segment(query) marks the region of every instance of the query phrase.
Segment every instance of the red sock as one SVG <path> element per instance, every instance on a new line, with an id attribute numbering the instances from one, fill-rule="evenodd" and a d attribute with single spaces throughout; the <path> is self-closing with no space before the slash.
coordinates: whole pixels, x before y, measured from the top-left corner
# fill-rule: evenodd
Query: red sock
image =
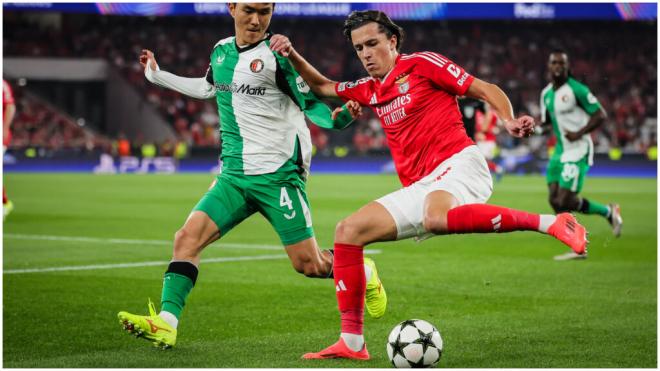
<path id="1" fill-rule="evenodd" d="M 341 313 L 341 332 L 362 335 L 363 331 L 364 297 L 366 290 L 366 280 L 364 270 L 363 247 L 359 246 L 335 243 L 334 248 L 334 278 L 339 309 Z"/>
<path id="2" fill-rule="evenodd" d="M 451 209 L 447 215 L 447 221 L 448 233 L 482 233 L 505 232 L 529 230 L 538 231 L 540 222 L 540 215 L 493 205 L 483 204 L 468 204 Z"/>

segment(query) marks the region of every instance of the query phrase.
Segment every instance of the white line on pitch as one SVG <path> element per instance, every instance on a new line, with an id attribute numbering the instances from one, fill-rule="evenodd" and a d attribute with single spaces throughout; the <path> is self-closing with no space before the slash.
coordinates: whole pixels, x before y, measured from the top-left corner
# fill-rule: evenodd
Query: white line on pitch
<path id="1" fill-rule="evenodd" d="M 61 241 L 70 241 L 96 243 L 149 245 L 170 245 L 172 241 L 156 240 L 116 239 L 109 239 L 74 236 L 27 235 L 24 234 L 4 234 L 5 238 L 32 240 Z M 49 272 L 106 269 L 166 265 L 170 262 L 158 261 L 144 262 L 74 266 L 35 268 L 4 270 L 3 274 L 37 273 Z M 259 260 L 267 260 L 287 258 L 289 256 L 282 254 L 276 255 L 266 255 L 212 258 L 202 259 L 203 263 L 225 262 Z M 252 244 L 220 243 L 221 247 L 229 248 L 248 249 L 282 250 L 282 246 Z M 378 249 L 365 249 L 364 254 L 380 254 L 382 251 Z"/>
<path id="2" fill-rule="evenodd" d="M 113 244 L 136 245 L 148 245 L 171 246 L 174 241 L 158 240 L 126 239 L 114 238 L 101 238 L 74 236 L 35 235 L 23 234 L 18 234 L 6 233 L 3 237 L 12 239 L 35 240 L 60 241 L 75 242 L 100 243 Z M 282 246 L 273 245 L 253 244 L 229 243 L 220 242 L 218 243 L 221 247 L 238 249 L 252 249 L 275 250 L 281 250 Z"/>
<path id="3" fill-rule="evenodd" d="M 79 236 L 65 236 L 43 235 L 19 234 L 7 233 L 3 237 L 11 239 L 34 240 L 59 241 L 79 242 L 98 243 L 116 244 L 139 245 L 150 245 L 169 246 L 173 244 L 173 241 L 159 240 L 126 239 L 114 238 L 99 238 Z M 281 251 L 284 247 L 280 245 L 250 244 L 240 243 L 227 243 L 220 241 L 214 243 L 223 248 L 238 249 L 251 249 L 274 250 Z M 379 249 L 365 249 L 364 254 L 379 254 L 383 251 Z"/>
<path id="4" fill-rule="evenodd" d="M 3 274 L 36 273 L 66 271 L 93 270 L 139 267 L 168 265 L 170 261 L 150 261 L 146 262 L 126 263 L 77 266 L 52 267 L 44 268 L 22 269 L 4 270 Z M 202 263 L 226 262 L 239 261 L 262 260 L 269 260 L 287 258 L 289 256 L 282 254 L 276 255 L 269 255 L 247 256 L 233 257 L 213 258 L 203 259 Z"/>

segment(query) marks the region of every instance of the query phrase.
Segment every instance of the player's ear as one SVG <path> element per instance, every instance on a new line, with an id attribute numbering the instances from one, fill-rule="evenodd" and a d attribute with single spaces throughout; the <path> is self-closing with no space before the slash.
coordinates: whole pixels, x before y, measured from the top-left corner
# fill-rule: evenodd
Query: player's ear
<path id="1" fill-rule="evenodd" d="M 232 17 L 235 17 L 235 12 L 237 3 L 227 3 L 227 5 L 229 12 Z"/>

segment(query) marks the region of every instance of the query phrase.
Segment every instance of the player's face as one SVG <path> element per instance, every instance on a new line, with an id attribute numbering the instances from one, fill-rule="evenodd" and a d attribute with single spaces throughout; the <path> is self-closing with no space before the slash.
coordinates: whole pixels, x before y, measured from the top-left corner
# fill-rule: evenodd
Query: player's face
<path id="1" fill-rule="evenodd" d="M 553 53 L 549 56 L 548 67 L 552 80 L 563 80 L 567 79 L 568 75 L 569 66 L 568 59 L 567 55 L 563 53 Z"/>
<path id="2" fill-rule="evenodd" d="M 229 6 L 230 13 L 234 19 L 235 25 L 236 38 L 239 45 L 253 44 L 263 39 L 266 31 L 268 28 L 272 17 L 273 7 L 273 3 L 230 3 Z"/>
<path id="3" fill-rule="evenodd" d="M 385 33 L 379 31 L 379 23 L 371 22 L 351 31 L 351 37 L 353 45 L 360 60 L 371 77 L 382 78 L 393 68 L 398 54 L 396 48 L 396 35 L 388 39 Z"/>

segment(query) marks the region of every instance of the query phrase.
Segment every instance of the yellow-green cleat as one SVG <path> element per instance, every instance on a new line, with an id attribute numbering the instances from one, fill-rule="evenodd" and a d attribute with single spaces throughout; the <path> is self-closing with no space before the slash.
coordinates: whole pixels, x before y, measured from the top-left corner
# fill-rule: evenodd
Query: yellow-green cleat
<path id="1" fill-rule="evenodd" d="M 370 267 L 372 273 L 371 277 L 366 286 L 366 294 L 365 296 L 367 312 L 374 318 L 380 318 L 385 314 L 387 303 L 387 296 L 384 288 L 378 274 L 375 263 L 372 259 L 364 257 L 364 264 Z"/>
<path id="2" fill-rule="evenodd" d="M 149 300 L 148 304 L 149 312 L 148 316 L 137 315 L 122 311 L 118 313 L 119 322 L 128 333 L 133 335 L 138 338 L 143 338 L 152 342 L 157 348 L 165 349 L 173 347 L 176 342 L 177 330 L 171 326 L 166 322 L 157 314 L 153 303 Z"/>

